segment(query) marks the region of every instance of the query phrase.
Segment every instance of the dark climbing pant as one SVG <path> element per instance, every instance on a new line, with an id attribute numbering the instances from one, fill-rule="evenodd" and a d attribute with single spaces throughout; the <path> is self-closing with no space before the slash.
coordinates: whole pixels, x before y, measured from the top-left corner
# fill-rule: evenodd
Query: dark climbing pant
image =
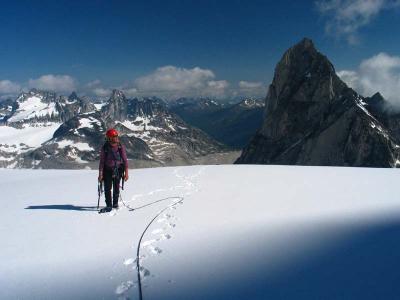
<path id="1" fill-rule="evenodd" d="M 104 183 L 105 199 L 107 208 L 108 207 L 115 206 L 113 207 L 118 207 L 118 202 L 120 190 L 119 191 L 121 179 L 123 174 L 123 168 L 119 168 L 117 172 L 116 172 L 112 169 L 105 168 L 103 172 Z M 112 197 L 111 199 L 111 189 L 113 190 Z"/>

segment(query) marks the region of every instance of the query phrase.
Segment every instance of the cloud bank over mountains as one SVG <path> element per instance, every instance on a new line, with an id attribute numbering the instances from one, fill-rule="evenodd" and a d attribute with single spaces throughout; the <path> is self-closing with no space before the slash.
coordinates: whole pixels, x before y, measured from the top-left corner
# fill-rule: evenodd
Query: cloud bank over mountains
<path id="1" fill-rule="evenodd" d="M 48 90 L 58 92 L 69 92 L 73 91 L 77 88 L 75 79 L 68 75 L 54 75 L 50 74 L 48 75 L 44 75 L 36 79 L 29 79 L 28 84 L 28 88 L 36 88 L 42 90 Z"/>
<path id="2" fill-rule="evenodd" d="M 400 57 L 396 56 L 391 56 L 383 52 L 361 62 L 357 70 L 344 70 L 337 72 L 338 76 L 351 87 L 364 96 L 371 96 L 377 92 L 380 92 L 391 104 L 397 108 L 400 108 Z"/>
<path id="3" fill-rule="evenodd" d="M 123 90 L 128 97 L 145 96 L 156 96 L 168 99 L 174 99 L 182 97 L 200 97 L 227 98 L 240 96 L 247 97 L 265 97 L 267 90 L 267 84 L 259 82 L 240 81 L 236 86 L 226 80 L 218 79 L 213 70 L 196 67 L 190 69 L 169 65 L 158 68 L 150 73 L 118 86 L 107 86 L 101 80 L 96 79 L 85 84 L 80 84 L 77 79 L 69 75 L 61 75 L 49 74 L 41 76 L 35 79 L 29 79 L 27 83 L 19 83 L 8 80 L 0 80 L 0 97 L 9 97 L 17 94 L 23 90 L 27 90 L 33 88 L 67 94 L 73 91 L 77 91 L 86 95 L 95 97 L 106 98 L 110 96 L 112 89 L 116 88 Z"/>
<path id="4" fill-rule="evenodd" d="M 22 88 L 21 87 L 18 83 L 13 82 L 9 80 L 0 80 L 0 98 L 3 94 L 3 96 L 7 96 L 16 94 L 20 92 Z"/>
<path id="5" fill-rule="evenodd" d="M 152 73 L 136 79 L 134 85 L 137 89 L 138 93 L 150 94 L 170 98 L 198 96 L 222 97 L 226 94 L 226 90 L 229 86 L 229 83 L 225 80 L 215 80 L 215 76 L 214 72 L 208 69 L 202 69 L 198 67 L 191 69 L 180 68 L 173 66 L 165 66 L 157 69 Z"/>
<path id="6" fill-rule="evenodd" d="M 98 79 L 85 83 L 81 83 L 75 78 L 69 75 L 61 75 L 47 74 L 34 79 L 30 79 L 25 83 L 14 82 L 8 79 L 0 80 L 0 98 L 12 98 L 24 91 L 34 88 L 65 94 L 75 91 L 88 96 L 100 98 L 108 98 L 114 88 L 122 90 L 127 97 L 156 96 L 166 99 L 174 99 L 182 97 L 207 97 L 216 98 L 249 97 L 264 98 L 267 92 L 267 84 L 262 82 L 255 82 L 242 80 L 235 84 L 218 78 L 212 70 L 196 67 L 189 69 L 170 65 L 158 68 L 150 73 L 118 86 L 108 86 Z M 400 108 L 400 57 L 381 52 L 373 57 L 363 60 L 356 70 L 342 70 L 337 73 L 348 85 L 364 96 L 371 96 L 378 91 L 395 106 Z"/>

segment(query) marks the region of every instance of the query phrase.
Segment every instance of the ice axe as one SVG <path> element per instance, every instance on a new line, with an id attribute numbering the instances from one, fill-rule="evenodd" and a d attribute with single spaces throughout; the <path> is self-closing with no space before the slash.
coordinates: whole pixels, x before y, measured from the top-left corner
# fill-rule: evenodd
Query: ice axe
<path id="1" fill-rule="evenodd" d="M 98 184 L 98 198 L 97 211 L 99 208 L 99 204 L 101 195 L 103 192 L 103 185 L 102 181 L 99 181 Z"/>

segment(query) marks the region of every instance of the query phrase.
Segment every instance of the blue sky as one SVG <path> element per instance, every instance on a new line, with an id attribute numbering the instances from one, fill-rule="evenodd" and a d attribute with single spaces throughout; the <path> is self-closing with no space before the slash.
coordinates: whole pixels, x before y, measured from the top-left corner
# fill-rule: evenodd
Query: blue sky
<path id="1" fill-rule="evenodd" d="M 65 94 L 73 90 L 86 94 L 106 97 L 112 88 L 122 88 L 128 95 L 197 96 L 231 97 L 237 95 L 263 96 L 273 76 L 274 67 L 285 50 L 305 37 L 311 38 L 318 49 L 332 61 L 339 73 L 359 91 L 364 92 L 381 87 L 363 86 L 365 71 L 361 65 L 369 60 L 371 65 L 392 63 L 383 71 L 400 80 L 397 63 L 400 56 L 400 1 L 375 0 L 279 1 L 206 0 L 132 1 L 2 1 L 0 13 L 0 35 L 2 39 L 0 46 L 0 96 L 5 97 L 33 87 L 53 90 Z M 384 87 L 390 89 L 396 88 L 396 79 L 393 87 Z"/>

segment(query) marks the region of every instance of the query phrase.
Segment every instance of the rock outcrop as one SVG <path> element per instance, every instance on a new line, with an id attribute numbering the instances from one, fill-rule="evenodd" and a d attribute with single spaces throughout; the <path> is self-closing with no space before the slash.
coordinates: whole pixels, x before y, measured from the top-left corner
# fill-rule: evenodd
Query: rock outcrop
<path id="1" fill-rule="evenodd" d="M 332 64 L 325 56 L 318 52 L 310 39 L 303 39 L 300 43 L 287 50 L 276 67 L 274 76 L 265 101 L 266 105 L 263 124 L 249 144 L 245 147 L 236 163 L 247 164 L 272 164 L 338 166 L 391 167 L 396 166 L 398 154 L 398 146 L 395 139 L 380 121 L 369 112 L 364 98 L 351 89 L 338 77 Z"/>

